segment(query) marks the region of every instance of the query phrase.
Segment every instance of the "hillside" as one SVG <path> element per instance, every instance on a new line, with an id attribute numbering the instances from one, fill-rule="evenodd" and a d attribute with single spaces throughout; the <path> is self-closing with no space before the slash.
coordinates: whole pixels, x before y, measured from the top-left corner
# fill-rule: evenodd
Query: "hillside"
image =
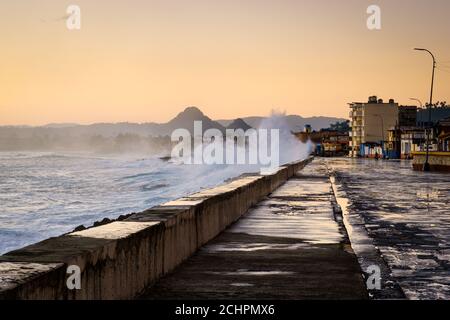
<path id="1" fill-rule="evenodd" d="M 342 118 L 328 117 L 310 117 L 304 118 L 300 116 L 296 115 L 284 115 L 280 116 L 277 116 L 283 118 L 283 122 L 288 126 L 291 131 L 301 131 L 306 124 L 310 124 L 314 130 L 319 130 L 325 128 L 329 128 L 330 124 L 334 123 L 338 121 L 343 121 L 347 120 Z M 243 117 L 242 120 L 246 122 L 250 126 L 254 128 L 259 128 L 262 124 L 262 127 L 266 127 L 263 123 L 267 122 L 267 118 L 259 116 L 253 116 L 249 117 Z M 230 125 L 234 120 L 217 120 L 217 122 L 224 126 Z"/>

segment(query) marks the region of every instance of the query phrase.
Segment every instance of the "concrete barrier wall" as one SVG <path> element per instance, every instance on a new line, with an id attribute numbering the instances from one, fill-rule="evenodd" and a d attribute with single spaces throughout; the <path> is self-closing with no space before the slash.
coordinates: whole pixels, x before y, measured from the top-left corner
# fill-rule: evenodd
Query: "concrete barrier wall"
<path id="1" fill-rule="evenodd" d="M 0 257 L 0 299 L 130 299 L 135 297 L 165 274 L 171 271 L 206 243 L 212 239 L 240 217 L 253 205 L 269 194 L 306 165 L 311 159 L 286 165 L 270 175 L 246 175 L 214 188 L 204 190 L 180 199 L 134 214 L 123 220 L 45 240 L 36 244 L 6 254 Z M 81 290 L 68 290 L 67 283 L 69 266 L 78 266 L 80 271 Z"/>
<path id="2" fill-rule="evenodd" d="M 429 162 L 431 171 L 450 172 L 450 152 L 430 152 L 429 158 Z M 426 152 L 417 152 L 413 154 L 413 168 L 418 171 L 422 171 L 426 158 Z"/>

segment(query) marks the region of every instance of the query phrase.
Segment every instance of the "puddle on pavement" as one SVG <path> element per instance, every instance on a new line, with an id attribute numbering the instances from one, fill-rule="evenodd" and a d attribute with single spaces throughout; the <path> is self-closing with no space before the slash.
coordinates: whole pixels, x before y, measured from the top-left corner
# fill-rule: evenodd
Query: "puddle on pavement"
<path id="1" fill-rule="evenodd" d="M 248 283 L 232 283 L 229 285 L 233 286 L 238 287 L 252 287 L 255 285 Z"/>
<path id="2" fill-rule="evenodd" d="M 296 274 L 293 272 L 276 270 L 262 271 L 253 271 L 245 269 L 240 269 L 235 271 L 229 272 L 205 272 L 208 274 L 220 275 L 231 276 L 276 276 L 287 275 L 291 275 Z"/>
<path id="3" fill-rule="evenodd" d="M 227 231 L 233 233 L 242 233 L 255 236 L 262 236 L 282 238 L 297 239 L 310 244 L 340 244 L 345 238 L 340 229 L 338 223 L 334 220 L 333 207 L 331 201 L 331 188 L 325 165 L 314 163 L 309 165 L 307 176 L 289 181 L 279 188 L 265 200 L 252 209 Z M 316 178 L 311 178 L 312 173 L 316 174 Z"/>
<path id="4" fill-rule="evenodd" d="M 296 250 L 300 249 L 309 248 L 310 245 L 302 243 L 291 244 L 259 243 L 252 243 L 230 242 L 226 242 L 228 243 L 214 245 L 212 244 L 205 247 L 200 250 L 211 253 L 222 252 L 252 252 L 268 250 Z"/>
<path id="5" fill-rule="evenodd" d="M 317 214 L 313 215 L 309 214 L 275 214 L 272 209 L 267 207 L 260 207 L 251 211 L 236 224 L 231 227 L 227 232 L 236 233 L 242 233 L 255 236 L 262 236 L 282 238 L 298 239 L 311 244 L 337 244 L 342 242 L 344 237 L 341 233 L 338 225 L 334 220 L 331 214 Z"/>

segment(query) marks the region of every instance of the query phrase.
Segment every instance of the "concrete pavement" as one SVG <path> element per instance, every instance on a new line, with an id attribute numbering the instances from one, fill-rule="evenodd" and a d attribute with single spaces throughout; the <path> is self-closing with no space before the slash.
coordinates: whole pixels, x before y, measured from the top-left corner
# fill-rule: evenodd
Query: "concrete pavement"
<path id="1" fill-rule="evenodd" d="M 266 198 L 248 211 L 246 215 L 203 247 L 195 254 L 172 272 L 161 279 L 153 286 L 146 290 L 140 299 L 367 299 L 368 295 L 359 264 L 350 244 L 336 206 L 335 201 L 326 167 L 319 159 L 314 161 Z"/>

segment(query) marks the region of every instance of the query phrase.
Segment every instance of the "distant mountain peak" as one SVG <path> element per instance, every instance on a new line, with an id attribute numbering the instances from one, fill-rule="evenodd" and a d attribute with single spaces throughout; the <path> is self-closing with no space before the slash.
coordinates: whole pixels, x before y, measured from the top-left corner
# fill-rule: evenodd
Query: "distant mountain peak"
<path id="1" fill-rule="evenodd" d="M 245 131 L 252 128 L 252 127 L 245 122 L 242 118 L 237 118 L 231 123 L 227 126 L 227 129 L 242 129 Z"/>
<path id="2" fill-rule="evenodd" d="M 183 122 L 181 123 L 188 121 L 188 122 L 210 120 L 199 108 L 191 106 L 192 107 L 188 107 L 177 115 L 176 117 L 172 119 L 169 123 L 176 123 Z"/>
<path id="3" fill-rule="evenodd" d="M 186 108 L 186 109 L 177 115 L 177 116 L 167 123 L 169 129 L 172 130 L 179 128 L 183 128 L 188 129 L 192 134 L 194 125 L 194 121 L 202 121 L 202 129 L 205 130 L 213 128 L 219 129 L 220 131 L 224 132 L 225 128 L 218 123 L 212 120 L 203 113 L 199 108 L 191 106 Z"/>
<path id="4" fill-rule="evenodd" d="M 277 127 L 296 132 L 303 131 L 305 124 L 310 124 L 314 130 L 319 130 L 323 128 L 327 128 L 333 123 L 337 121 L 345 121 L 346 119 L 337 118 L 333 117 L 303 117 L 296 115 L 289 115 L 285 116 L 281 116 L 269 117 L 255 116 L 245 117 L 240 120 L 242 120 L 251 127 L 256 129 L 261 128 L 272 128 Z M 233 120 L 216 120 L 222 125 L 228 127 L 233 125 L 233 127 L 235 126 L 234 122 L 239 119 Z"/>
<path id="5" fill-rule="evenodd" d="M 184 114 L 188 114 L 189 115 L 203 117 L 204 115 L 204 113 L 198 108 L 194 106 L 189 106 L 191 107 L 188 107 L 178 115 Z"/>

